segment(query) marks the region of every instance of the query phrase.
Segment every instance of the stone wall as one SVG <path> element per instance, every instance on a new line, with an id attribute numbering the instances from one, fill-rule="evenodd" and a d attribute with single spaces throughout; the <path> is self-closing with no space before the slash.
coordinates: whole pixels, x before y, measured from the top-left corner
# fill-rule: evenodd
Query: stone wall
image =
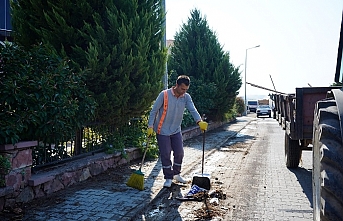
<path id="1" fill-rule="evenodd" d="M 128 156 L 127 160 L 123 158 L 120 153 L 116 154 L 96 153 L 81 159 L 71 161 L 51 167 L 46 171 L 40 171 L 36 173 L 32 173 L 32 147 L 37 145 L 37 142 L 32 141 L 28 142 L 22 142 L 15 145 L 0 145 L 0 154 L 8 157 L 11 162 L 11 170 L 5 177 L 6 187 L 0 188 L 0 212 L 5 208 L 12 208 L 18 203 L 26 203 L 36 198 L 48 196 L 50 194 L 104 172 L 109 168 L 114 168 L 119 165 L 124 164 L 141 157 L 139 149 L 135 148 L 125 149 Z M 201 133 L 197 125 L 182 132 L 184 141 L 200 134 Z M 224 124 L 220 122 L 218 123 L 210 123 L 208 129 L 209 130 L 216 128 Z"/>
<path id="2" fill-rule="evenodd" d="M 37 145 L 37 142 L 31 141 L 27 142 L 22 142 L 15 145 L 0 145 L 0 154 L 7 157 L 10 161 L 11 165 L 11 169 L 9 173 L 4 176 L 6 186 L 0 189 L 0 210 L 2 210 L 6 205 L 10 206 L 15 204 L 17 200 L 20 200 L 23 191 L 28 185 L 28 181 L 31 177 L 32 155 L 32 147 Z"/>

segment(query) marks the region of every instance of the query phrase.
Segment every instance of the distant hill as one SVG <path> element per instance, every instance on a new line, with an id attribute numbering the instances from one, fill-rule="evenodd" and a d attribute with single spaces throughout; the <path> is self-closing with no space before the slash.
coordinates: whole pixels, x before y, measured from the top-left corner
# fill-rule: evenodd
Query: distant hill
<path id="1" fill-rule="evenodd" d="M 247 100 L 254 100 L 265 99 L 269 99 L 269 98 L 268 94 L 264 95 L 247 95 Z M 241 97 L 244 101 L 244 96 L 238 96 Z"/>

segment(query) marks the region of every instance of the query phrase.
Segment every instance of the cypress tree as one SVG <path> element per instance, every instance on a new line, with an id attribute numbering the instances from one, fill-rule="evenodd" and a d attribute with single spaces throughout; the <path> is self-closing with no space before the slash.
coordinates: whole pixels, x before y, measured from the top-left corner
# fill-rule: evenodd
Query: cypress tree
<path id="1" fill-rule="evenodd" d="M 180 31 L 175 36 L 174 45 L 171 49 L 171 54 L 169 59 L 168 66 L 172 80 L 173 81 L 177 75 L 184 74 L 191 76 L 191 86 L 189 90 L 197 107 L 200 113 L 208 115 L 211 120 L 222 120 L 225 113 L 232 109 L 234 105 L 235 99 L 242 84 L 239 71 L 234 65 L 230 63 L 230 59 L 229 52 L 224 52 L 214 32 L 209 27 L 206 18 L 202 18 L 199 10 L 195 9 L 191 11 L 191 15 L 186 24 L 183 24 Z"/>
<path id="2" fill-rule="evenodd" d="M 59 55 L 67 57 L 73 61 L 73 67 L 78 70 L 85 70 L 86 76 L 86 86 L 92 93 L 98 104 L 95 121 L 102 124 L 121 125 L 125 123 L 132 117 L 136 117 L 145 113 L 163 86 L 161 80 L 165 70 L 166 52 L 161 46 L 161 40 L 164 33 L 162 26 L 164 18 L 160 0 L 101 0 L 33 0 L 29 1 L 21 1 L 17 4 L 13 3 L 13 27 L 15 34 L 15 40 L 26 47 L 30 47 L 40 42 L 51 45 L 55 48 Z"/>

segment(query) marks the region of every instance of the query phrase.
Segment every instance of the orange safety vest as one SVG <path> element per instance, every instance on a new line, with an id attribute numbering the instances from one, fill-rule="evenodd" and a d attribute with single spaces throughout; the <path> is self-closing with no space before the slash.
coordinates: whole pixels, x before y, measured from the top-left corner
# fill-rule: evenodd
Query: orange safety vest
<path id="1" fill-rule="evenodd" d="M 158 125 L 157 134 L 160 134 L 160 131 L 162 126 L 167 112 L 168 104 L 168 94 L 167 90 L 164 90 L 164 99 L 163 112 Z"/>

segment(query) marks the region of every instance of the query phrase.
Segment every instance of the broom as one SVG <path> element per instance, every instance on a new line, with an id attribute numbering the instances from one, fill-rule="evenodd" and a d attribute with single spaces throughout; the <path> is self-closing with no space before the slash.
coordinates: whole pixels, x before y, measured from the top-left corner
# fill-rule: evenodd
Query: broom
<path id="1" fill-rule="evenodd" d="M 126 184 L 127 186 L 132 187 L 139 190 L 143 190 L 144 188 L 144 175 L 141 170 L 146 154 L 148 148 L 149 142 L 149 136 L 147 140 L 147 145 L 145 150 L 143 156 L 140 166 L 139 170 L 136 170 L 130 177 Z"/>

